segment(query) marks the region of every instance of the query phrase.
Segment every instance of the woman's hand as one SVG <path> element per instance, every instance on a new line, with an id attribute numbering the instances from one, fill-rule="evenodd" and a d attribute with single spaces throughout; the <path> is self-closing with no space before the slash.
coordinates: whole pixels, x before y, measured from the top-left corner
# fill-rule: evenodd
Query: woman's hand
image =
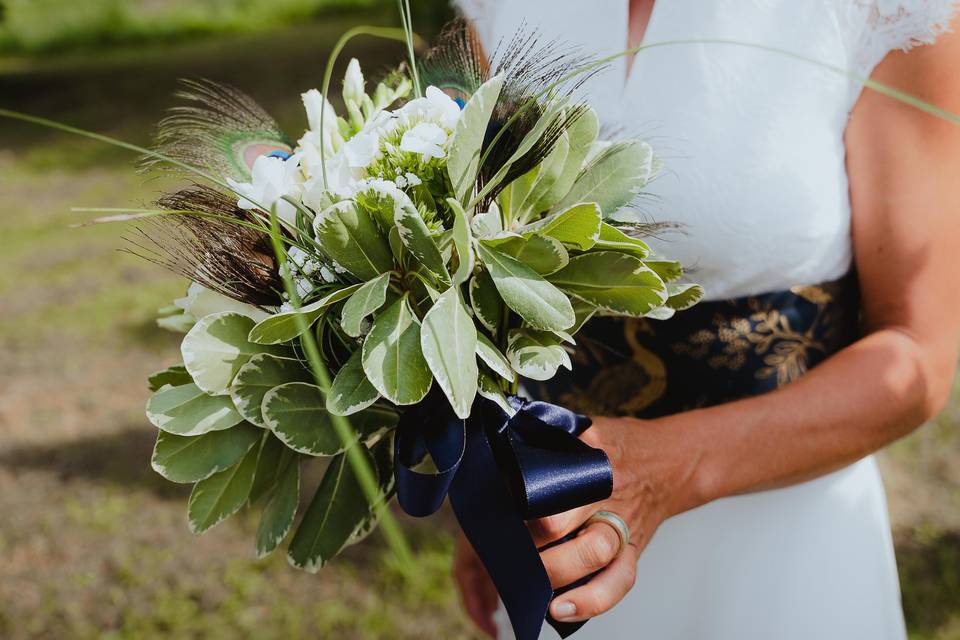
<path id="1" fill-rule="evenodd" d="M 463 605 L 472 621 L 484 632 L 496 638 L 496 628 L 492 618 L 498 604 L 498 594 L 485 568 L 470 544 L 462 533 L 458 536 L 453 563 L 453 573 Z"/>
<path id="2" fill-rule="evenodd" d="M 614 482 L 613 494 L 608 500 L 528 523 L 536 545 L 540 547 L 578 529 L 592 515 L 600 510 L 610 511 L 623 518 L 630 528 L 630 544 L 618 555 L 619 539 L 615 530 L 607 524 L 595 523 L 584 529 L 572 540 L 544 551 L 541 556 L 554 588 L 562 587 L 594 572 L 601 571 L 586 584 L 557 597 L 549 609 L 555 619 L 566 621 L 584 620 L 609 610 L 623 598 L 634 584 L 637 560 L 659 525 L 667 518 L 706 502 L 699 494 L 695 480 L 699 449 L 695 442 L 684 442 L 683 431 L 668 418 L 654 421 L 644 421 L 628 418 L 594 418 L 594 425 L 581 437 L 585 442 L 606 452 L 612 462 Z"/>

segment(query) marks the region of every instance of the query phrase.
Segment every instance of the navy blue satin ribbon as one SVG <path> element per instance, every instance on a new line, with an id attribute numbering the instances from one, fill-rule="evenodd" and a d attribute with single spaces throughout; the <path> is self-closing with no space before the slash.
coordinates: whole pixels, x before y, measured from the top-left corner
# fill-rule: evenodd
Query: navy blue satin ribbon
<path id="1" fill-rule="evenodd" d="M 465 534 L 489 573 L 509 615 L 517 640 L 537 640 L 554 594 L 548 577 L 524 521 L 552 515 L 606 499 L 613 490 L 612 468 L 605 453 L 582 442 L 578 436 L 590 426 L 590 419 L 556 405 L 514 397 L 508 398 L 515 413 L 510 415 L 494 402 L 479 397 L 468 420 L 457 419 L 442 393 L 437 390 L 401 416 L 395 444 L 395 474 L 399 506 L 412 516 L 423 517 L 437 511 L 448 494 L 455 514 Z M 429 453 L 438 471 L 434 473 L 421 473 L 412 469 Z M 550 622 L 564 638 L 582 625 Z"/>

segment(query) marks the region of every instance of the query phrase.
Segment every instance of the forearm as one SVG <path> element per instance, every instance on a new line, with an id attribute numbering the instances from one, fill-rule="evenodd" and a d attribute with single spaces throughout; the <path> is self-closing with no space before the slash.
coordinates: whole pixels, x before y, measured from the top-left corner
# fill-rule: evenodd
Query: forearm
<path id="1" fill-rule="evenodd" d="M 915 429 L 938 410 L 949 386 L 926 366 L 921 347 L 906 333 L 888 329 L 869 335 L 834 356 L 796 382 L 768 394 L 664 419 L 697 462 L 690 476 L 692 498 L 681 510 L 722 497 L 794 484 L 844 467 Z"/>

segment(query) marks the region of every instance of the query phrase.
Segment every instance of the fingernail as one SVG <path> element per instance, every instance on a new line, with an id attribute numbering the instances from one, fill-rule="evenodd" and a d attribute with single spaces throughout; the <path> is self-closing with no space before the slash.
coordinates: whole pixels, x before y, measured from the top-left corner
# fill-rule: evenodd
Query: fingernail
<path id="1" fill-rule="evenodd" d="M 560 601 L 554 603 L 552 607 L 553 611 L 553 617 L 559 620 L 569 619 L 576 615 L 576 607 L 574 603 L 569 601 Z"/>

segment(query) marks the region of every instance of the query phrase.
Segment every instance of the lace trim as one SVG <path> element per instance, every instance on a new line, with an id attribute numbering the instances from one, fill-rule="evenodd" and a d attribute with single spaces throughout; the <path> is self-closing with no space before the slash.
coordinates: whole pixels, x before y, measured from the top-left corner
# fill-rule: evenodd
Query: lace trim
<path id="1" fill-rule="evenodd" d="M 959 0 L 852 0 L 856 19 L 850 23 L 862 25 L 859 45 L 854 62 L 858 71 L 866 76 L 891 51 L 900 49 L 906 51 L 923 44 L 932 44 L 942 33 L 950 31 L 951 18 L 960 6 Z"/>

